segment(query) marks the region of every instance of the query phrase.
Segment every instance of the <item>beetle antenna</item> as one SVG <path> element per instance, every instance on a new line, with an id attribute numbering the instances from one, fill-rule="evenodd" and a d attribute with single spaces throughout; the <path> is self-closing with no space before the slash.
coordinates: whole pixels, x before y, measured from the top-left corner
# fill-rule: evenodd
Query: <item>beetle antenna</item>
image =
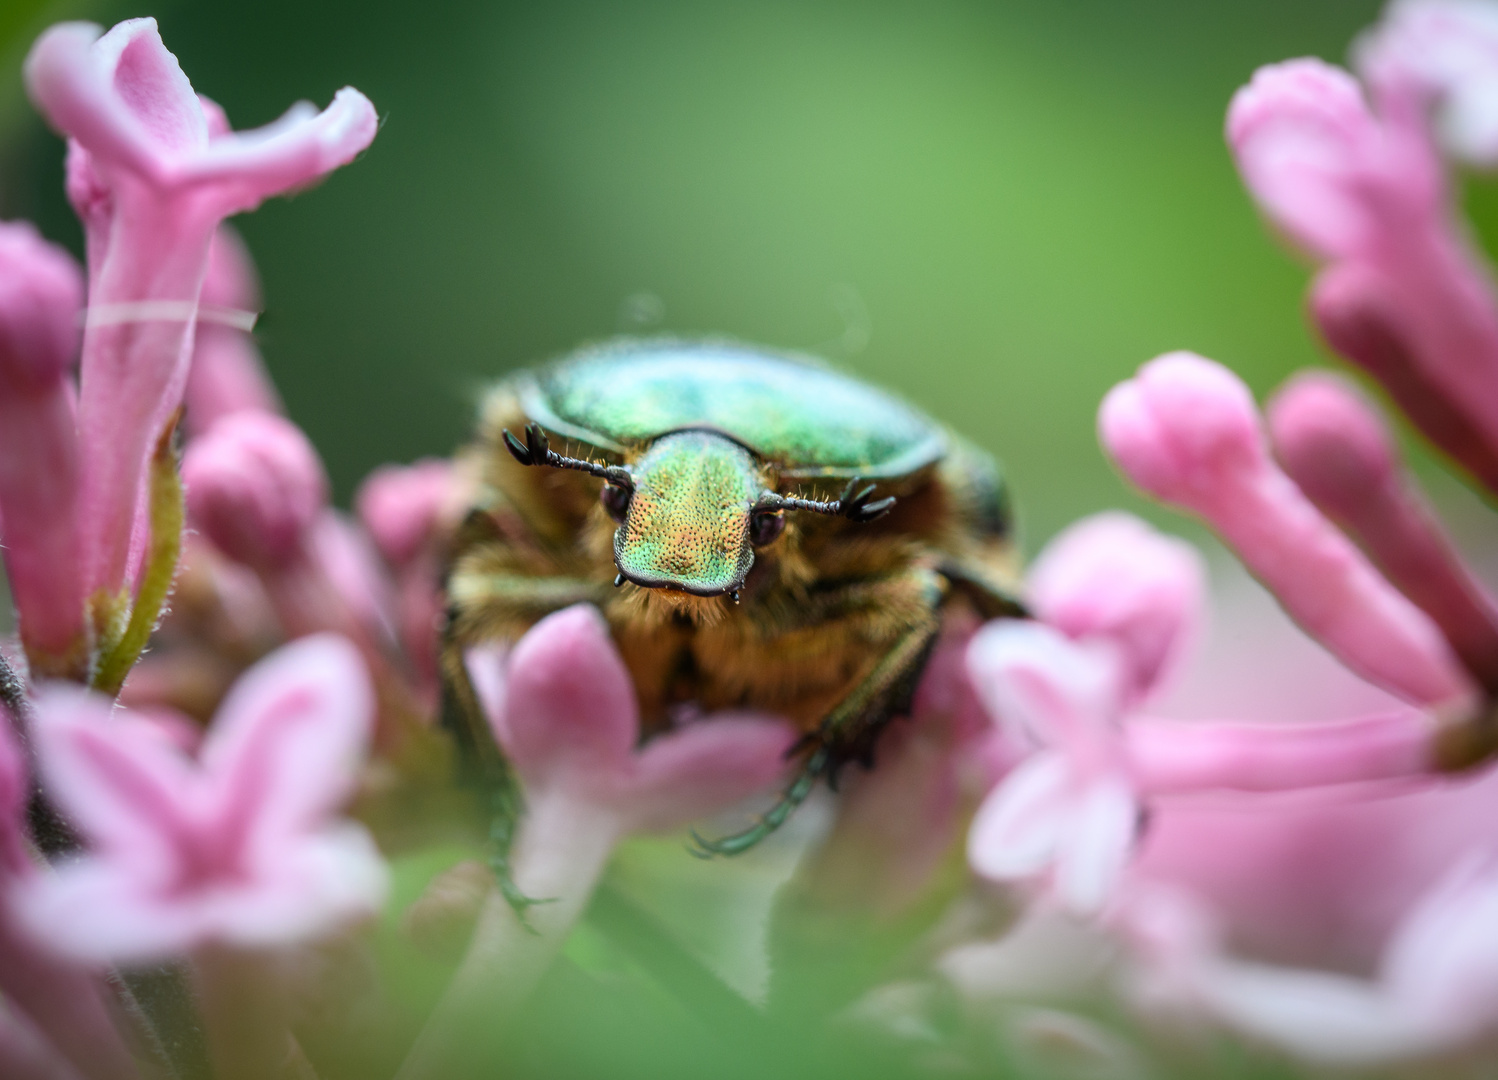
<path id="1" fill-rule="evenodd" d="M 831 516 L 843 516 L 860 523 L 867 523 L 885 515 L 896 503 L 895 496 L 870 501 L 876 487 L 872 483 L 859 487 L 862 479 L 853 477 L 838 498 L 826 501 L 783 496 L 776 493 L 765 493 L 755 508 L 759 510 L 804 510 Z"/>
<path id="2" fill-rule="evenodd" d="M 504 444 L 513 457 L 523 465 L 539 465 L 585 472 L 630 491 L 634 490 L 633 478 L 627 469 L 621 466 L 608 465 L 559 454 L 550 449 L 548 439 L 539 424 L 528 423 L 524 430 L 526 440 L 523 444 L 509 429 L 504 429 L 502 433 Z"/>

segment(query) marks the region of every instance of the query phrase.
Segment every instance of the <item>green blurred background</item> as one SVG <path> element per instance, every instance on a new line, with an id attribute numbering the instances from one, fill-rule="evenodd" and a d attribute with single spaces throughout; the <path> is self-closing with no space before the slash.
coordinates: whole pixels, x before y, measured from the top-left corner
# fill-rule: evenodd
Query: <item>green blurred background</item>
<path id="1" fill-rule="evenodd" d="M 1219 5 L 1170 0 L 825 0 L 392 3 L 166 0 L 156 3 L 2 1 L 0 30 L 10 41 L 0 96 L 0 215 L 30 217 L 76 250 L 80 233 L 61 195 L 61 147 L 24 101 L 17 68 L 26 43 L 49 20 L 154 15 L 197 89 L 223 103 L 237 127 L 267 123 L 297 97 L 323 104 L 346 82 L 369 94 L 385 122 L 368 155 L 317 190 L 270 204 L 240 222 L 265 278 L 262 347 L 290 408 L 324 453 L 341 499 L 378 462 L 449 451 L 465 434 L 476 388 L 503 371 L 621 331 L 709 332 L 821 353 L 897 390 L 997 453 L 1011 470 L 1031 547 L 1073 517 L 1104 505 L 1133 502 L 1095 447 L 1093 412 L 1106 388 L 1159 351 L 1188 347 L 1232 364 L 1261 392 L 1318 354 L 1300 314 L 1306 271 L 1270 240 L 1238 183 L 1220 134 L 1228 98 L 1258 64 L 1305 53 L 1338 59 L 1379 7 L 1370 0 L 1273 0 Z"/>

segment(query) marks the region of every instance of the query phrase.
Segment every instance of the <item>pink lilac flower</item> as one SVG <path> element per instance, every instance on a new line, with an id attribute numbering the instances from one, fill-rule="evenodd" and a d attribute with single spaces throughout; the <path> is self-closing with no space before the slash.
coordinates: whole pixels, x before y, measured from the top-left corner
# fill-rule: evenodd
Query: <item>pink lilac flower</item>
<path id="1" fill-rule="evenodd" d="M 76 392 L 69 377 L 78 347 L 77 317 L 83 302 L 82 274 L 68 253 L 44 241 L 27 223 L 0 223 L 0 510 L 7 524 L 3 534 L 6 566 L 28 660 L 38 675 L 77 673 L 87 661 L 77 511 L 80 465 L 75 435 Z"/>
<path id="2" fill-rule="evenodd" d="M 42 34 L 26 60 L 26 81 L 33 99 L 54 126 L 70 138 L 69 188 L 85 224 L 89 250 L 89 317 L 84 336 L 78 421 L 82 462 L 85 588 L 96 607 L 96 619 L 105 629 L 121 617 L 134 552 L 143 546 L 141 489 L 152 447 L 182 398 L 192 349 L 194 319 L 215 229 L 224 217 L 255 208 L 264 198 L 301 187 L 352 159 L 370 143 L 377 125 L 373 108 L 361 94 L 346 87 L 320 115 L 300 104 L 267 128 L 251 133 L 213 135 L 209 113 L 161 41 L 153 19 L 123 22 L 106 34 L 90 24 L 63 23 Z"/>
<path id="3" fill-rule="evenodd" d="M 969 651 L 971 675 L 995 717 L 1020 730 L 1020 737 L 1045 747 L 1022 761 L 988 797 L 974 819 L 968 842 L 969 861 L 977 874 L 998 880 L 1024 880 L 1053 869 L 1053 890 L 1065 908 L 1085 915 L 1101 910 L 1129 856 L 1139 813 L 1119 727 L 1125 690 L 1118 656 L 1105 648 L 1074 643 L 1059 632 L 1040 625 L 999 622 L 980 631 Z"/>
<path id="4" fill-rule="evenodd" d="M 1312 312 L 1330 345 L 1381 381 L 1425 434 L 1491 488 L 1498 482 L 1498 408 L 1489 389 L 1498 375 L 1498 306 L 1491 277 L 1456 220 L 1431 118 L 1459 145 L 1477 151 L 1493 125 L 1492 75 L 1482 73 L 1494 52 L 1493 18 L 1474 5 L 1424 1 L 1394 5 L 1386 22 L 1368 36 L 1357 53 L 1373 101 L 1348 73 L 1315 60 L 1296 60 L 1265 68 L 1233 99 L 1226 130 L 1246 184 L 1272 222 L 1325 268 L 1312 291 Z"/>
<path id="5" fill-rule="evenodd" d="M 630 832 L 674 830 L 770 787 L 786 770 L 784 757 L 796 734 L 780 720 L 749 714 L 712 715 L 640 744 L 639 711 L 630 676 L 597 609 L 580 604 L 542 619 L 510 650 L 475 650 L 467 660 L 496 737 L 516 770 L 525 793 L 526 813 L 515 841 L 511 862 L 515 884 L 525 895 L 547 901 L 526 908 L 525 921 L 495 889 L 486 900 L 466 956 L 436 1013 L 399 1074 L 405 1080 L 447 1075 L 465 1039 L 509 1017 L 530 992 L 580 914 L 615 846 Z"/>
<path id="6" fill-rule="evenodd" d="M 358 652 L 338 638 L 322 635 L 290 644 L 245 673 L 222 705 L 195 761 L 188 759 L 143 721 L 124 714 L 112 716 L 108 701 L 73 687 L 44 687 L 37 700 L 39 762 L 47 790 L 92 845 L 87 855 L 27 882 L 13 896 L 19 916 L 56 950 L 89 961 L 147 960 L 182 954 L 209 944 L 261 948 L 309 938 L 377 910 L 386 889 L 384 866 L 363 830 L 332 816 L 350 796 L 371 729 L 374 702 Z"/>
<path id="7" fill-rule="evenodd" d="M 979 810 L 969 836 L 969 860 L 978 874 L 1000 880 L 1024 880 L 1054 869 L 1054 890 L 1066 908 L 1085 915 L 1103 908 L 1130 853 L 1140 813 L 1123 718 L 1161 686 L 1199 623 L 1203 574 L 1199 558 L 1187 544 L 1159 534 L 1129 515 L 1114 513 L 1089 518 L 1065 531 L 1038 557 L 1028 588 L 1036 616 L 1048 623 L 995 622 L 980 630 L 968 648 L 968 673 L 981 701 L 1014 745 L 1037 749 L 1000 782 Z"/>
<path id="8" fill-rule="evenodd" d="M 1407 103 L 1429 111 L 1439 147 L 1456 159 L 1484 168 L 1498 164 L 1498 16 L 1491 4 L 1478 0 L 1397 0 L 1389 5 L 1380 23 L 1354 43 L 1355 64 L 1369 84 L 1376 102 L 1400 109 Z"/>
<path id="9" fill-rule="evenodd" d="M 99 1080 L 132 1080 L 138 1075 L 123 1041 L 115 1030 L 106 1007 L 105 987 L 94 971 L 61 958 L 34 940 L 16 918 L 10 894 L 36 880 L 38 874 L 23 825 L 23 812 L 31 790 L 24 757 L 11 732 L 9 715 L 0 705 L 0 985 L 7 1021 L 0 1029 L 0 1070 L 7 1076 L 81 1076 Z"/>

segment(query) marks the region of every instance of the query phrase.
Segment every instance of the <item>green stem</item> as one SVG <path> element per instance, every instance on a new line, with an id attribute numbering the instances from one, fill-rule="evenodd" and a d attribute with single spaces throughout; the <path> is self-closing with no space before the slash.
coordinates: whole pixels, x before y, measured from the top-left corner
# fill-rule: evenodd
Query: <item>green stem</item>
<path id="1" fill-rule="evenodd" d="M 93 687 L 111 696 L 118 694 L 124 680 L 144 649 L 169 597 L 180 557 L 184 512 L 183 492 L 173 440 L 181 411 L 167 423 L 157 443 L 150 466 L 150 542 L 144 571 L 127 626 L 117 642 L 101 657 L 93 679 Z"/>

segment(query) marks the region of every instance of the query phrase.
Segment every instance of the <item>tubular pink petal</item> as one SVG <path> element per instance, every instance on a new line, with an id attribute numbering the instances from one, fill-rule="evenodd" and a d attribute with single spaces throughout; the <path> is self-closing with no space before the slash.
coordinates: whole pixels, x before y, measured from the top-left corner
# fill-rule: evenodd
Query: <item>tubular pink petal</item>
<path id="1" fill-rule="evenodd" d="M 34 44 L 24 64 L 25 81 L 32 100 L 58 131 L 77 139 L 96 156 L 103 156 L 158 184 L 166 180 L 166 163 L 173 156 L 203 149 L 208 143 L 207 125 L 191 85 L 161 41 L 154 18 L 123 21 L 106 34 L 93 23 L 62 23 L 49 28 Z"/>
<path id="2" fill-rule="evenodd" d="M 1410 710 L 1384 715 L 1310 723 L 1239 723 L 1215 721 L 1182 722 L 1133 718 L 1124 724 L 1130 770 L 1142 791 L 1155 795 L 1225 789 L 1252 791 L 1291 791 L 1316 787 L 1427 777 L 1433 768 L 1432 741 L 1438 727 L 1427 714 Z"/>
<path id="3" fill-rule="evenodd" d="M 173 858 L 174 834 L 185 802 L 193 800 L 198 792 L 187 760 L 160 740 L 139 729 L 115 721 L 107 698 L 62 683 L 42 687 L 36 700 L 38 765 L 46 789 L 85 837 L 102 846 L 128 853 L 131 861 L 145 877 L 165 873 Z"/>
<path id="4" fill-rule="evenodd" d="M 1127 475 L 1151 493 L 1202 516 L 1219 532 L 1298 623 L 1354 670 L 1412 702 L 1429 705 L 1465 701 L 1473 688 L 1443 638 L 1427 616 L 1392 588 L 1345 537 L 1335 530 L 1270 459 L 1248 388 L 1225 368 L 1199 357 L 1178 352 L 1145 364 L 1137 377 L 1105 398 L 1099 417 L 1100 439 Z"/>
<path id="5" fill-rule="evenodd" d="M 295 107 L 281 120 L 259 131 L 235 133 L 211 141 L 205 153 L 183 167 L 183 180 L 193 184 L 211 186 L 222 217 L 253 209 L 266 198 L 302 187 L 351 161 L 369 145 L 378 129 L 378 117 L 370 100 L 352 87 L 343 87 L 321 113 Z"/>
<path id="6" fill-rule="evenodd" d="M 967 848 L 969 862 L 978 874 L 996 880 L 1016 880 L 1031 877 L 1049 865 L 1063 841 L 1067 825 L 1065 813 L 1069 775 L 1066 763 L 1059 754 L 1039 753 L 1021 763 L 990 793 L 978 810 L 969 833 Z"/>
<path id="7" fill-rule="evenodd" d="M 1498 614 L 1466 571 L 1432 513 L 1400 469 L 1395 448 L 1378 415 L 1348 386 L 1330 375 L 1308 374 L 1293 379 L 1276 397 L 1268 413 L 1276 450 L 1290 475 L 1321 509 L 1348 529 L 1396 586 L 1436 622 L 1466 667 L 1490 693 L 1498 692 Z"/>
<path id="8" fill-rule="evenodd" d="M 634 828 L 650 831 L 671 831 L 728 807 L 767 788 L 786 772 L 786 755 L 798 734 L 787 722 L 774 717 L 719 714 L 652 740 L 636 755 L 634 771 L 620 795 L 620 804 Z"/>
<path id="9" fill-rule="evenodd" d="M 350 797 L 373 730 L 374 698 L 369 677 L 356 647 L 332 633 L 302 638 L 276 651 L 240 676 L 221 706 L 201 750 L 202 767 L 217 778 L 221 815 L 254 822 L 265 843 L 273 845 L 285 835 L 310 828 Z"/>
<path id="10" fill-rule="evenodd" d="M 1002 620 L 988 623 L 974 637 L 967 651 L 968 675 L 991 717 L 1033 743 L 1080 747 L 1104 735 L 1119 709 L 1118 666 L 1107 651 L 1075 643 L 1053 628 L 1037 623 Z"/>
<path id="11" fill-rule="evenodd" d="M 1097 636 L 1114 642 L 1125 655 L 1130 698 L 1136 700 L 1155 689 L 1182 652 L 1200 621 L 1204 572 L 1200 556 L 1188 543 L 1160 534 L 1138 518 L 1119 512 L 1106 512 L 1075 523 L 1050 542 L 1031 567 L 1026 580 L 1031 609 L 1043 620 L 1077 640 Z"/>
<path id="12" fill-rule="evenodd" d="M 541 619 L 515 646 L 510 658 L 504 717 L 492 719 L 499 740 L 527 784 L 543 783 L 560 775 L 624 776 L 630 768 L 632 751 L 638 736 L 638 709 L 630 677 L 598 610 L 582 603 Z"/>
<path id="13" fill-rule="evenodd" d="M 1478 855 L 1454 867 L 1407 915 L 1385 951 L 1379 977 L 1396 1010 L 1416 1019 L 1452 1045 L 1479 1038 L 1498 1018 L 1498 876 L 1492 863 Z"/>
<path id="14" fill-rule="evenodd" d="M 1416 359 L 1393 298 L 1398 287 L 1384 275 L 1358 262 L 1330 267 L 1315 278 L 1309 301 L 1311 317 L 1331 348 L 1369 373 L 1381 384 L 1428 439 L 1466 469 L 1490 491 L 1498 491 L 1498 447 L 1456 401 L 1451 400 Z"/>
<path id="15" fill-rule="evenodd" d="M 1304 1060 L 1325 1065 L 1363 1066 L 1416 1057 L 1436 1049 L 1435 1041 L 1410 1018 L 1400 1013 L 1374 984 L 1345 975 L 1241 962 L 1216 962 L 1198 976 L 1198 997 L 1221 1021 L 1240 1032 L 1286 1050 Z"/>
<path id="16" fill-rule="evenodd" d="M 189 446 L 182 467 L 189 517 L 218 548 L 235 560 L 259 569 L 283 566 L 303 551 L 311 529 L 328 501 L 328 481 L 310 440 L 291 422 L 274 414 L 253 411 L 232 413 Z"/>
<path id="17" fill-rule="evenodd" d="M 1085 786 L 1076 796 L 1068 828 L 1068 835 L 1057 859 L 1055 888 L 1058 896 L 1069 911 L 1080 916 L 1093 916 L 1101 912 L 1110 898 L 1128 862 L 1139 823 L 1140 813 L 1131 786 L 1120 777 L 1103 777 Z"/>

